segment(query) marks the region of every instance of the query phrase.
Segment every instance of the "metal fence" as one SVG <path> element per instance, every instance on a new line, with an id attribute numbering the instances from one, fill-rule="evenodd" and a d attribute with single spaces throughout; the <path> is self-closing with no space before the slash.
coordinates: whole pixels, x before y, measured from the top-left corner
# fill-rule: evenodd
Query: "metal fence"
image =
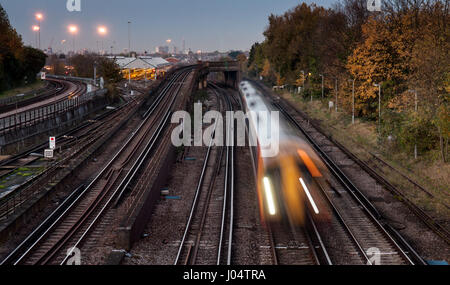
<path id="1" fill-rule="evenodd" d="M 78 96 L 71 99 L 65 99 L 52 103 L 41 106 L 5 117 L 0 119 L 0 135 L 8 132 L 26 127 L 32 126 L 43 121 L 53 118 L 59 114 L 68 112 L 68 111 L 76 108 L 97 96 L 103 95 L 107 93 L 107 89 L 101 89 Z"/>
<path id="2" fill-rule="evenodd" d="M 95 85 L 95 82 L 93 78 L 85 78 L 79 77 L 65 76 L 51 75 L 47 74 L 46 77 L 47 78 L 58 79 L 63 80 L 74 81 L 83 82 L 83 83 Z"/>

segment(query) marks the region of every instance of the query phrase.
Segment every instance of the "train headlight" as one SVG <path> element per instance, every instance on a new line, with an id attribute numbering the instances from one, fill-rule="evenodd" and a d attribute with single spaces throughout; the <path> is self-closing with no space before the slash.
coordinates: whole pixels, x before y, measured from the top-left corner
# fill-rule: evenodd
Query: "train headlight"
<path id="1" fill-rule="evenodd" d="M 276 213 L 275 204 L 272 190 L 270 181 L 268 177 L 264 177 L 263 180 L 265 192 L 265 194 L 268 206 L 269 214 L 271 215 L 275 215 Z"/>
<path id="2" fill-rule="evenodd" d="M 309 191 L 307 187 L 302 178 L 299 178 L 299 180 L 309 200 L 313 208 L 315 213 L 318 214 L 319 214 L 319 211 Z"/>

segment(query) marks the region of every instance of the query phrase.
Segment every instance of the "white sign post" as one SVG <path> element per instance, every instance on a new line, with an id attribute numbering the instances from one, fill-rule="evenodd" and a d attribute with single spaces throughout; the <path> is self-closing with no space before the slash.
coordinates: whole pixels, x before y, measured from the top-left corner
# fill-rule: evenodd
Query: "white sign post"
<path id="1" fill-rule="evenodd" d="M 53 158 L 53 149 L 45 149 L 44 152 L 44 157 L 47 158 Z"/>
<path id="2" fill-rule="evenodd" d="M 334 106 L 334 102 L 333 101 L 329 101 L 329 110 L 331 110 Z"/>
<path id="3" fill-rule="evenodd" d="M 46 73 L 45 72 L 41 72 L 41 80 L 45 80 L 46 78 Z"/>
<path id="4" fill-rule="evenodd" d="M 56 138 L 54 137 L 49 137 L 49 148 L 52 150 L 56 148 Z"/>

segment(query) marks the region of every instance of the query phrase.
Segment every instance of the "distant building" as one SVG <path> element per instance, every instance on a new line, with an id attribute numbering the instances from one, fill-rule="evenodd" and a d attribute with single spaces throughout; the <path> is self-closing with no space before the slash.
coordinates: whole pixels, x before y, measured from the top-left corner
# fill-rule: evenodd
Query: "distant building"
<path id="1" fill-rule="evenodd" d="M 156 53 L 163 54 L 168 54 L 169 52 L 169 47 L 167 46 L 160 46 L 156 47 Z"/>
<path id="2" fill-rule="evenodd" d="M 165 60 L 173 64 L 179 63 L 180 61 L 180 60 L 174 57 L 168 57 L 170 58 L 166 58 Z"/>
<path id="3" fill-rule="evenodd" d="M 127 79 L 129 78 L 133 80 L 146 79 L 155 79 L 155 77 L 165 73 L 172 64 L 160 57 L 142 56 L 135 57 L 113 56 L 108 56 L 108 58 L 113 59 L 119 66 L 121 70 L 123 77 Z"/>

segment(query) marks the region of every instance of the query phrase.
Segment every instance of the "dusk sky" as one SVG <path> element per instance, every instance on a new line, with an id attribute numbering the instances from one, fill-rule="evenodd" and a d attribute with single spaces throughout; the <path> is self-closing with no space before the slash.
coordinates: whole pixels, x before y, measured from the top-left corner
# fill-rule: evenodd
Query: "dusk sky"
<path id="1" fill-rule="evenodd" d="M 248 50 L 254 42 L 263 40 L 263 33 L 268 23 L 268 17 L 271 13 L 281 14 L 302 2 L 315 3 L 322 6 L 329 7 L 337 1 L 331 0 L 299 1 L 295 0 L 161 0 L 157 1 L 149 0 L 81 0 L 82 12 L 69 12 L 66 8 L 66 0 L 0 0 L 1 4 L 8 14 L 11 24 L 23 38 L 25 44 L 35 46 L 35 35 L 31 29 L 37 22 L 34 16 L 36 12 L 40 12 L 45 16 L 41 26 L 41 48 L 47 48 L 53 38 L 53 51 L 61 50 L 65 51 L 72 50 L 72 39 L 68 32 L 68 26 L 73 23 L 79 26 L 79 32 L 75 39 L 76 49 L 86 48 L 92 50 L 97 50 L 97 42 L 103 39 L 97 33 L 97 27 L 104 24 L 109 30 L 103 41 L 104 49 L 110 50 L 113 45 L 115 53 L 123 51 L 128 45 L 128 31 L 127 22 L 131 20 L 131 42 L 132 50 L 153 52 L 156 46 L 165 45 L 168 38 L 172 39 L 171 50 L 174 45 L 181 48 L 183 37 L 186 43 L 186 49 L 190 48 L 194 51 L 201 50 L 207 51 Z M 64 40 L 68 41 L 64 44 L 60 44 Z"/>

